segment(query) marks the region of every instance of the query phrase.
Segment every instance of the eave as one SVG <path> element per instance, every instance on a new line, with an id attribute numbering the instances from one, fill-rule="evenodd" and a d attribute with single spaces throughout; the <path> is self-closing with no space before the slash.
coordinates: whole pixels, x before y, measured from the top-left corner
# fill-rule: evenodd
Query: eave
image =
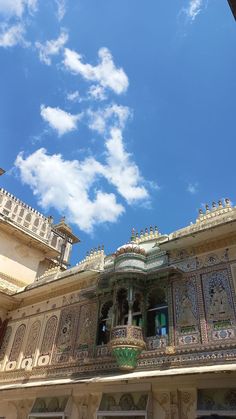
<path id="1" fill-rule="evenodd" d="M 194 231 L 182 236 L 170 239 L 164 243 L 159 245 L 161 249 L 166 251 L 188 247 L 192 247 L 196 246 L 201 243 L 207 243 L 226 237 L 226 238 L 235 237 L 236 239 L 236 220 L 231 220 L 233 221 L 228 221 L 223 224 L 216 224 L 218 225 L 208 227 L 198 231 Z"/>
<path id="2" fill-rule="evenodd" d="M 24 306 L 41 301 L 44 301 L 54 297 L 59 296 L 65 295 L 70 292 L 82 290 L 83 294 L 86 290 L 91 292 L 91 289 L 95 289 L 97 285 L 98 273 L 99 272 L 90 270 L 73 272 L 73 270 L 69 270 L 62 273 L 60 278 L 54 279 L 49 279 L 49 281 L 40 283 L 40 280 L 36 286 L 27 287 L 22 291 L 14 295 L 15 299 L 21 301 L 21 306 Z"/>
<path id="3" fill-rule="evenodd" d="M 0 214 L 0 229 L 4 231 L 9 235 L 13 236 L 20 239 L 22 242 L 28 246 L 31 246 L 40 250 L 48 257 L 57 257 L 60 253 L 60 252 L 52 247 L 44 241 L 42 240 L 37 236 L 35 236 L 18 225 L 16 225 L 8 219 L 4 217 L 4 219 Z"/>
<path id="4" fill-rule="evenodd" d="M 228 2 L 232 12 L 235 19 L 236 21 L 236 0 L 228 0 Z"/>

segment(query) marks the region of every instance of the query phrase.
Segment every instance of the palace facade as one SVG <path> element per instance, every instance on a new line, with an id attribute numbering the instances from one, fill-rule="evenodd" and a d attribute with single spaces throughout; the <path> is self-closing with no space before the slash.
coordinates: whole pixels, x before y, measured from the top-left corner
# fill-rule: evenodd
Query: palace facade
<path id="1" fill-rule="evenodd" d="M 236 418 L 236 300 L 235 296 L 236 278 L 236 210 L 227 199 L 200 211 L 196 221 L 184 228 L 167 235 L 160 234 L 156 227 L 144 230 L 139 234 L 133 231 L 129 243 L 119 247 L 112 255 L 106 255 L 103 248 L 94 249 L 74 267 L 69 267 L 69 257 L 72 246 L 79 241 L 63 218 L 58 225 L 1 188 L 0 191 L 0 419 L 116 419 L 120 418 L 153 419 Z"/>

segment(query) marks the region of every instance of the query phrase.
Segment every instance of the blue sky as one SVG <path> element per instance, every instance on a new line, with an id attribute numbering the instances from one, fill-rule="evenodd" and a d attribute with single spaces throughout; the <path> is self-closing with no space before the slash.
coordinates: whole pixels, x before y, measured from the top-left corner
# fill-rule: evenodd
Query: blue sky
<path id="1" fill-rule="evenodd" d="M 53 216 L 56 223 L 64 215 L 82 241 L 74 250 L 72 264 L 84 257 L 87 250 L 104 243 L 107 255 L 129 239 L 132 226 L 138 231 L 150 225 L 157 225 L 161 233 L 168 233 L 184 226 L 196 219 L 198 209 L 202 204 L 228 196 L 235 203 L 235 138 L 236 56 L 235 51 L 236 25 L 226 0 L 177 0 L 173 2 L 133 0 L 99 0 L 0 0 L 0 93 L 0 166 L 8 171 L 1 179 L 1 186 L 44 213 Z"/>

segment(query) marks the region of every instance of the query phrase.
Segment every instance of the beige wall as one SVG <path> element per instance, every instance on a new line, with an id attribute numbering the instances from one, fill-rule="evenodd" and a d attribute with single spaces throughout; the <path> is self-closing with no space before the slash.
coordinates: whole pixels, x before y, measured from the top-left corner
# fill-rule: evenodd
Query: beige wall
<path id="1" fill-rule="evenodd" d="M 0 230 L 0 273 L 2 273 L 25 282 L 27 284 L 32 283 L 36 276 L 39 266 L 40 261 L 43 261 L 45 257 L 43 253 L 39 250 L 33 248 L 23 243 L 17 238 L 6 233 Z"/>
<path id="2" fill-rule="evenodd" d="M 197 406 L 197 388 L 235 388 L 236 376 L 235 372 L 227 376 L 223 373 L 213 374 L 199 374 L 171 377 L 154 378 L 149 381 L 142 382 L 133 380 L 133 382 L 127 384 L 114 382 L 104 384 L 100 383 L 92 384 L 83 384 L 63 385 L 33 388 L 20 389 L 0 392 L 0 415 L 4 416 L 8 419 L 27 419 L 33 404 L 36 397 L 52 397 L 64 395 L 68 395 L 71 399 L 69 419 L 96 419 L 96 412 L 99 407 L 102 393 L 121 393 L 146 392 L 150 392 L 152 399 L 152 411 L 147 419 L 195 419 Z"/>

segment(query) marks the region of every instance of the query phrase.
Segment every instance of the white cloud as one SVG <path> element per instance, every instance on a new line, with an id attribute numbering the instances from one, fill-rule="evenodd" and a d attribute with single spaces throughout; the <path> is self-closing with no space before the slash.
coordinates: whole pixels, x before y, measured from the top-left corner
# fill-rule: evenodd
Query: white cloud
<path id="1" fill-rule="evenodd" d="M 109 130 L 111 126 L 116 127 L 123 129 L 128 118 L 130 117 L 131 113 L 129 107 L 113 104 L 104 108 L 100 109 L 96 111 L 88 110 L 89 122 L 89 128 L 96 131 L 101 134 L 102 134 Z"/>
<path id="2" fill-rule="evenodd" d="M 185 9 L 184 9 L 187 15 L 192 21 L 195 20 L 196 16 L 201 12 L 203 4 L 203 0 L 191 0 L 189 3 L 188 7 Z"/>
<path id="3" fill-rule="evenodd" d="M 0 47 L 2 47 L 6 48 L 16 46 L 17 44 L 21 44 L 22 46 L 26 46 L 29 44 L 24 40 L 25 29 L 23 25 L 24 24 L 19 23 L 18 24 L 10 26 L 6 24 L 2 24 L 0 27 Z"/>
<path id="4" fill-rule="evenodd" d="M 59 23 L 62 20 L 66 12 L 66 0 L 55 0 L 55 1 L 57 8 L 57 16 Z"/>
<path id="5" fill-rule="evenodd" d="M 149 195 L 147 189 L 142 185 L 143 181 L 137 165 L 132 161 L 131 156 L 124 147 L 121 129 L 113 127 L 110 132 L 110 138 L 106 142 L 106 161 L 107 165 L 104 169 L 104 174 L 108 181 L 113 184 L 129 204 L 135 201 L 147 199 Z"/>
<path id="6" fill-rule="evenodd" d="M 101 190 L 94 190 L 95 195 L 94 199 L 89 198 L 89 194 L 93 186 L 98 174 L 101 170 L 101 165 L 94 159 L 87 159 L 82 162 L 64 160 L 60 154 L 48 156 L 45 149 L 40 149 L 24 159 L 23 155 L 19 154 L 14 165 L 19 169 L 22 182 L 30 186 L 34 193 L 37 197 L 41 206 L 45 209 L 54 208 L 68 217 L 69 221 L 76 224 L 82 230 L 88 232 L 92 232 L 94 227 L 102 223 L 115 222 L 124 211 L 123 206 L 116 201 L 116 196 L 112 193 L 106 193 Z"/>
<path id="7" fill-rule="evenodd" d="M 34 13 L 37 9 L 37 0 L 0 0 L 0 14 L 2 14 L 6 16 L 7 17 L 11 17 L 15 16 L 19 18 L 22 17 L 23 14 L 27 9 L 29 13 Z"/>
<path id="8" fill-rule="evenodd" d="M 77 129 L 77 123 L 81 117 L 81 114 L 75 115 L 73 115 L 57 107 L 55 108 L 50 107 L 46 107 L 43 105 L 41 105 L 41 115 L 44 120 L 49 123 L 50 126 L 57 131 L 59 136 L 74 130 Z"/>
<path id="9" fill-rule="evenodd" d="M 107 48 L 101 48 L 98 52 L 99 61 L 98 65 L 94 66 L 90 64 L 83 63 L 81 55 L 76 52 L 69 49 L 65 49 L 64 66 L 74 74 L 80 74 L 84 79 L 95 82 L 99 83 L 100 86 L 104 88 L 108 88 L 112 90 L 118 94 L 124 93 L 127 89 L 129 84 L 127 76 L 122 68 L 117 68 L 113 62 L 113 58 L 110 52 Z"/>
<path id="10" fill-rule="evenodd" d="M 100 85 L 91 85 L 89 89 L 89 94 L 90 98 L 100 101 L 102 101 L 106 99 L 107 97 L 104 87 L 103 87 Z"/>
<path id="11" fill-rule="evenodd" d="M 68 93 L 67 94 L 67 100 L 74 102 L 80 102 L 81 100 L 80 94 L 78 90 L 76 90 L 76 91 Z"/>
<path id="12" fill-rule="evenodd" d="M 61 51 L 68 40 L 68 36 L 67 32 L 63 31 L 62 31 L 60 35 L 57 39 L 53 40 L 46 41 L 45 45 L 37 41 L 35 44 L 36 48 L 39 50 L 39 55 L 40 61 L 48 65 L 52 64 L 51 63 L 51 57 L 57 55 Z"/>
<path id="13" fill-rule="evenodd" d="M 127 107 L 114 104 L 94 112 L 90 110 L 88 111 L 89 119 L 89 128 L 96 131 L 100 134 L 105 136 L 106 162 L 102 169 L 102 174 L 109 182 L 115 186 L 120 194 L 129 204 L 135 201 L 145 200 L 148 199 L 148 191 L 143 185 L 143 180 L 140 174 L 138 167 L 132 159 L 132 156 L 125 150 L 122 133 L 126 123 L 131 114 L 130 109 Z"/>
<path id="14" fill-rule="evenodd" d="M 194 195 L 195 194 L 198 192 L 198 183 L 196 182 L 194 183 L 189 183 L 187 187 L 187 190 L 189 193 Z"/>

